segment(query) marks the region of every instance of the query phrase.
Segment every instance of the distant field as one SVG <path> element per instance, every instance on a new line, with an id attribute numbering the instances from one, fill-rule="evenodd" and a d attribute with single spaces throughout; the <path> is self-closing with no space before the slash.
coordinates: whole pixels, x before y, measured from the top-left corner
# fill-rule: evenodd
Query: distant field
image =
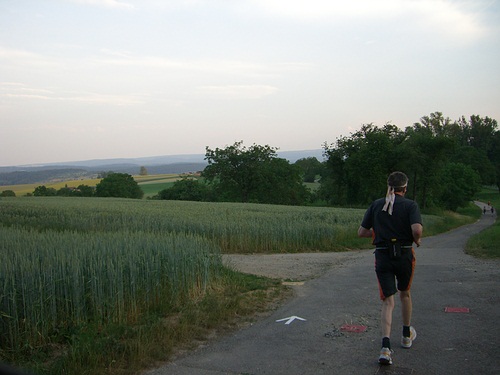
<path id="1" fill-rule="evenodd" d="M 139 183 L 140 188 L 143 190 L 144 194 L 144 198 L 148 198 L 153 196 L 154 195 L 155 195 L 162 190 L 172 187 L 175 181 L 176 180 L 172 180 L 169 182 L 147 183 Z"/>
<path id="2" fill-rule="evenodd" d="M 133 176 L 135 181 L 140 185 L 147 184 L 151 184 L 169 182 L 173 182 L 179 179 L 179 174 L 163 174 L 159 175 Z"/>
<path id="3" fill-rule="evenodd" d="M 58 190 L 66 186 L 69 187 L 77 187 L 80 185 L 94 186 L 98 184 L 101 179 L 81 179 L 77 180 L 72 180 L 50 183 L 38 183 L 32 184 L 12 185 L 0 186 L 0 192 L 7 190 L 13 190 L 18 197 L 33 193 L 36 187 L 43 185 L 49 188 L 53 188 Z M 156 194 L 160 191 L 166 188 L 171 187 L 174 182 L 181 177 L 177 174 L 160 174 L 162 175 L 133 176 L 135 181 L 138 183 L 145 194 L 145 197 L 149 197 Z"/>
<path id="4" fill-rule="evenodd" d="M 49 188 L 53 188 L 58 190 L 66 186 L 71 187 L 76 187 L 80 185 L 94 186 L 101 181 L 98 179 L 82 179 L 80 180 L 71 180 L 59 182 L 49 183 L 37 183 L 33 184 L 13 185 L 0 186 L 0 191 L 11 190 L 15 192 L 16 196 L 23 196 L 30 193 L 33 193 L 36 187 L 43 185 Z"/>
<path id="5" fill-rule="evenodd" d="M 181 176 L 177 174 L 172 174 L 170 175 L 163 175 L 141 176 L 134 176 L 134 178 L 138 183 L 140 187 L 144 193 L 144 198 L 149 198 L 155 195 L 162 190 L 172 187 L 175 182 L 181 178 Z"/>

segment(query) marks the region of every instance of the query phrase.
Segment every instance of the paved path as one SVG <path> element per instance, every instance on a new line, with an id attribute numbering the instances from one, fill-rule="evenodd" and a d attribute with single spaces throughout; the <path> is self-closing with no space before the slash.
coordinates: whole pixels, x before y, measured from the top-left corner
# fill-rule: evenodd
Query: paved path
<path id="1" fill-rule="evenodd" d="M 336 266 L 321 277 L 307 282 L 301 286 L 294 286 L 297 295 L 269 317 L 247 328 L 215 341 L 158 369 L 147 372 L 148 375 L 200 375 L 243 374 L 252 375 L 387 374 L 455 375 L 460 374 L 500 374 L 500 262 L 495 260 L 479 260 L 464 254 L 463 247 L 468 237 L 480 231 L 494 222 L 494 217 L 487 213 L 478 222 L 438 236 L 424 238 L 421 247 L 417 249 L 417 265 L 412 291 L 414 308 L 412 322 L 419 335 L 410 350 L 399 348 L 401 326 L 400 305 L 397 298 L 392 335 L 394 365 L 380 367 L 377 362 L 380 344 L 379 301 L 372 251 L 354 252 L 341 266 Z M 364 333 L 353 333 L 340 330 L 346 324 L 368 327 Z M 469 313 L 446 313 L 445 307 L 468 308 Z M 295 320 L 288 325 L 277 320 L 297 315 L 306 321 Z"/>

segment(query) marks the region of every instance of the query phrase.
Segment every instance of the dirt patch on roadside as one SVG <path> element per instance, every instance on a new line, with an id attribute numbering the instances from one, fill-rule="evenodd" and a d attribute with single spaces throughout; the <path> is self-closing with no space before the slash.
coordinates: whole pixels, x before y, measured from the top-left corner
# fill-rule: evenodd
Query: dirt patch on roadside
<path id="1" fill-rule="evenodd" d="M 224 264 L 235 270 L 245 273 L 291 281 L 303 281 L 312 279 L 320 276 L 333 267 L 339 266 L 357 257 L 360 251 L 353 251 L 349 252 L 315 253 L 279 254 L 252 254 L 248 255 L 234 254 L 227 254 L 223 255 L 223 260 Z"/>

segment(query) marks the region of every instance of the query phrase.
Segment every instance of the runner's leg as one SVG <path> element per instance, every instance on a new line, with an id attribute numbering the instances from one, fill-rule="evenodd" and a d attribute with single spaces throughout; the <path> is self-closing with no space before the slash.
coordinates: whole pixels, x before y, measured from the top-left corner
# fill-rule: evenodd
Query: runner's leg
<path id="1" fill-rule="evenodd" d="M 400 298 L 402 306 L 402 313 L 403 325 L 408 326 L 410 326 L 411 322 L 412 314 L 412 302 L 411 295 L 410 291 L 400 291 Z"/>
<path id="2" fill-rule="evenodd" d="M 385 298 L 382 302 L 381 319 L 381 323 L 382 337 L 389 337 L 390 339 L 392 320 L 392 316 L 395 304 L 394 299 L 394 295 Z"/>

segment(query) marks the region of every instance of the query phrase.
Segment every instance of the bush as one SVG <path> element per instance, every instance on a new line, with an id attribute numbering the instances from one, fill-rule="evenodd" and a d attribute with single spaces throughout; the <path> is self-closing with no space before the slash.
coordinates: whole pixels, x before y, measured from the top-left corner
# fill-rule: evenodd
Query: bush
<path id="1" fill-rule="evenodd" d="M 162 190 L 153 198 L 163 200 L 172 200 L 195 201 L 203 201 L 207 200 L 208 194 L 208 187 L 197 180 L 190 178 L 184 177 L 184 178 L 175 182 L 172 187 Z"/>
<path id="2" fill-rule="evenodd" d="M 5 190 L 0 193 L 1 198 L 2 197 L 16 197 L 16 195 L 14 191 L 10 190 Z"/>
<path id="3" fill-rule="evenodd" d="M 98 197 L 116 197 L 140 199 L 143 197 L 144 193 L 136 182 L 131 175 L 124 173 L 111 173 L 106 177 L 101 180 L 101 182 L 96 185 L 96 189 L 95 194 Z"/>
<path id="4" fill-rule="evenodd" d="M 34 196 L 56 196 L 57 194 L 57 193 L 56 189 L 52 188 L 47 188 L 47 187 L 43 185 L 36 187 L 33 193 Z"/>

